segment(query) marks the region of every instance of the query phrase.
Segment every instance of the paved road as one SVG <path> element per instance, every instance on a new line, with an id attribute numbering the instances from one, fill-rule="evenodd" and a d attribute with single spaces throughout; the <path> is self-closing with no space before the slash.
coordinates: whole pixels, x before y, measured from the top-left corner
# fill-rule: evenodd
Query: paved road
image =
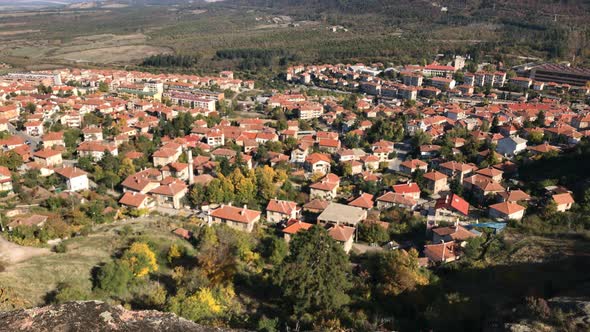
<path id="1" fill-rule="evenodd" d="M 8 123 L 8 129 L 11 134 L 14 135 L 18 136 L 22 138 L 26 141 L 30 141 L 31 143 L 31 149 L 36 150 L 41 141 L 42 141 L 40 137 L 36 137 L 26 134 L 26 132 L 22 131 L 18 131 L 15 126 L 10 123 Z"/>

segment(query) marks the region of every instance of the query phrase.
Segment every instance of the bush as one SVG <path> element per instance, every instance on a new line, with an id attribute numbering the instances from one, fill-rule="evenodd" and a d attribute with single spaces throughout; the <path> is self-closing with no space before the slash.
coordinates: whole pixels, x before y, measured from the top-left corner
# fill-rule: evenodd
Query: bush
<path id="1" fill-rule="evenodd" d="M 97 287 L 107 292 L 111 295 L 120 296 L 126 293 L 128 284 L 133 279 L 133 274 L 128 265 L 118 261 L 114 262 L 110 262 L 103 266 L 98 273 L 97 278 Z"/>
<path id="2" fill-rule="evenodd" d="M 57 253 L 66 253 L 67 251 L 67 246 L 63 241 L 61 242 L 60 242 L 56 245 L 53 248 L 54 252 Z"/>

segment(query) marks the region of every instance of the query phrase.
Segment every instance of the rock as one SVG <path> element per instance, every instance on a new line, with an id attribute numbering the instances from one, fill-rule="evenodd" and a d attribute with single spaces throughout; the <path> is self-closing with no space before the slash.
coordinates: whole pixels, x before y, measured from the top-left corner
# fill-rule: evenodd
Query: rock
<path id="1" fill-rule="evenodd" d="M 222 332 L 229 332 L 234 330 L 203 326 L 177 316 L 173 314 L 150 310 L 142 311 L 135 311 L 127 310 L 120 306 L 112 306 L 106 303 L 98 301 L 79 301 L 43 307 L 5 312 L 0 312 L 0 331 L 28 331 L 39 332 L 82 331 L 86 332 L 103 331 L 139 331 L 143 332 L 160 331 Z"/>

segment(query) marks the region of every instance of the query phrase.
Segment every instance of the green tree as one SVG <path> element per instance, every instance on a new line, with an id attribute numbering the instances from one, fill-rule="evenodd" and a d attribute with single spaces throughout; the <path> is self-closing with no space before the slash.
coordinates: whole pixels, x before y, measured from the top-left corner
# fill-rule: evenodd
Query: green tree
<path id="1" fill-rule="evenodd" d="M 333 312 L 349 302 L 348 290 L 351 285 L 346 275 L 349 271 L 348 259 L 341 245 L 331 238 L 326 230 L 320 226 L 314 226 L 305 232 L 301 232 L 294 236 L 290 244 L 290 253 L 276 271 L 276 282 L 282 290 L 286 301 L 289 305 L 291 310 L 296 316 L 298 320 L 305 314 L 320 314 Z"/>
<path id="2" fill-rule="evenodd" d="M 272 265 L 278 265 L 282 263 L 284 259 L 288 254 L 288 246 L 284 240 L 274 236 L 269 238 L 267 242 L 267 251 L 266 249 L 268 260 Z"/>
<path id="3" fill-rule="evenodd" d="M 23 164 L 23 160 L 21 156 L 17 153 L 11 150 L 11 151 L 0 153 L 0 166 L 4 166 L 8 168 L 9 170 L 14 171 Z"/>
<path id="4" fill-rule="evenodd" d="M 100 82 L 99 85 L 99 91 L 105 93 L 107 93 L 109 91 L 109 87 L 107 83 L 103 82 Z"/>
<path id="5" fill-rule="evenodd" d="M 127 264 L 124 264 L 119 261 L 112 261 L 103 266 L 99 271 L 97 275 L 97 287 L 113 295 L 121 295 L 127 293 L 127 286 L 133 277 L 133 273 Z"/>
<path id="6" fill-rule="evenodd" d="M 202 184 L 198 183 L 193 185 L 190 189 L 189 194 L 189 200 L 192 206 L 195 207 L 201 205 L 206 199 L 206 190 L 205 188 Z"/>
<path id="7" fill-rule="evenodd" d="M 359 225 L 359 235 L 360 239 L 367 242 L 372 244 L 375 243 L 379 244 L 385 242 L 389 240 L 389 234 L 382 226 L 375 222 L 370 223 L 363 223 Z"/>

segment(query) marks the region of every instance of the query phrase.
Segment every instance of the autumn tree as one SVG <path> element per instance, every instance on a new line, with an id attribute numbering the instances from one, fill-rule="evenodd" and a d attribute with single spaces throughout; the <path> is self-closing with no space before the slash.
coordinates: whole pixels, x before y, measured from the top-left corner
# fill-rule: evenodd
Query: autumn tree
<path id="1" fill-rule="evenodd" d="M 158 266 L 155 254 L 149 247 L 146 243 L 140 242 L 134 242 L 128 250 L 124 254 L 121 260 L 128 265 L 134 276 L 139 277 L 143 277 L 149 273 L 154 272 L 158 270 Z"/>
<path id="2" fill-rule="evenodd" d="M 269 200 L 275 197 L 277 190 L 277 188 L 274 181 L 276 176 L 276 173 L 272 167 L 266 165 L 256 169 L 256 176 L 258 184 L 258 192 L 259 196 L 266 200 Z"/>
<path id="3" fill-rule="evenodd" d="M 290 253 L 276 270 L 276 282 L 283 292 L 284 297 L 294 315 L 300 320 L 304 314 L 309 314 L 331 313 L 349 302 L 348 290 L 350 285 L 347 275 L 349 270 L 348 259 L 341 245 L 331 238 L 326 230 L 319 226 L 314 226 L 305 232 L 301 232 L 294 236 L 290 244 Z"/>
<path id="4" fill-rule="evenodd" d="M 378 288 L 383 296 L 395 296 L 403 292 L 415 290 L 418 286 L 427 285 L 429 281 L 428 275 L 423 269 L 419 267 L 418 260 L 418 252 L 413 249 L 409 251 L 401 250 L 387 251 L 378 256 L 377 264 L 378 268 L 376 279 L 380 281 Z"/>
<path id="5" fill-rule="evenodd" d="M 118 176 L 124 179 L 131 175 L 135 174 L 135 167 L 132 160 L 128 158 L 124 158 L 121 162 L 118 173 Z"/>

